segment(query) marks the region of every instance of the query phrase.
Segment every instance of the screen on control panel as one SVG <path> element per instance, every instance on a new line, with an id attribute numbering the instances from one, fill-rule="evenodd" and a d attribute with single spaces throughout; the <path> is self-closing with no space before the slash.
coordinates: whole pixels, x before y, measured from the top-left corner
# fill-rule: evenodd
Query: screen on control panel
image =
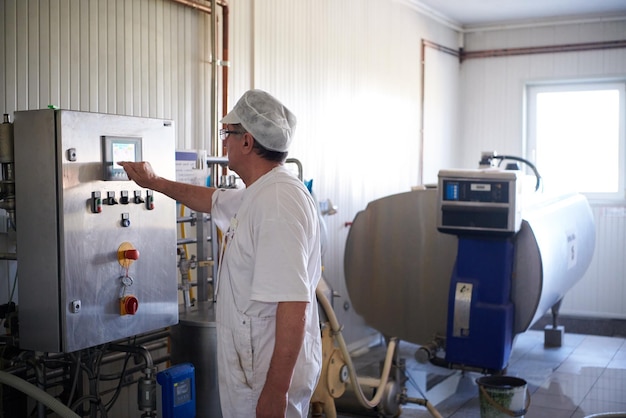
<path id="1" fill-rule="evenodd" d="M 104 180 L 117 181 L 124 181 L 128 180 L 126 173 L 122 167 L 117 164 L 122 161 L 129 161 L 134 162 L 141 161 L 141 138 L 103 136 L 103 154 Z"/>

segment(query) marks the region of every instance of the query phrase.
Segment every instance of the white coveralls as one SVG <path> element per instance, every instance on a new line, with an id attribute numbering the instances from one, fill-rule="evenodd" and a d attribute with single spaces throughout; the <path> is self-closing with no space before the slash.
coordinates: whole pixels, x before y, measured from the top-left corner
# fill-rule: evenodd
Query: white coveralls
<path id="1" fill-rule="evenodd" d="M 310 398 L 317 383 L 321 369 L 321 341 L 318 312 L 315 290 L 321 275 L 320 234 L 318 217 L 314 200 L 304 185 L 284 167 L 278 166 L 243 190 L 219 190 L 214 193 L 211 216 L 222 231 L 227 231 L 224 236 L 225 244 L 218 274 L 216 312 L 217 331 L 218 375 L 221 406 L 223 417 L 243 418 L 254 417 L 258 399 L 265 382 L 275 342 L 275 317 L 278 301 L 308 301 L 306 313 L 306 330 L 303 345 L 298 357 L 288 395 L 287 418 L 307 417 Z"/>

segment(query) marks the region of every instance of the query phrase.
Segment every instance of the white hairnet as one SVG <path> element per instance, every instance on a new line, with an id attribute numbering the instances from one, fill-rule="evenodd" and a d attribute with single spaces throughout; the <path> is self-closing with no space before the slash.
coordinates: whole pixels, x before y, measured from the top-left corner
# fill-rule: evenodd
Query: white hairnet
<path id="1" fill-rule="evenodd" d="M 271 95 L 263 90 L 254 89 L 246 92 L 239 100 L 234 107 L 220 122 L 224 124 L 241 124 L 261 145 L 270 150 L 284 152 L 288 150 L 296 124 L 296 118 L 284 105 Z"/>

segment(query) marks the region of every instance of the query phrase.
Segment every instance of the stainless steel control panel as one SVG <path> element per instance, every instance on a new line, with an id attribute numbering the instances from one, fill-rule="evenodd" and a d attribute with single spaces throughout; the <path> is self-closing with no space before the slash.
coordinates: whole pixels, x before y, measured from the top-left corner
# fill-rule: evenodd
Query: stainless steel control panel
<path id="1" fill-rule="evenodd" d="M 18 265 L 19 343 L 21 348 L 49 352 L 70 352 L 176 324 L 178 320 L 176 253 L 176 203 L 164 195 L 141 187 L 126 178 L 117 162 L 121 159 L 142 159 L 150 162 L 157 173 L 167 178 L 175 178 L 175 130 L 172 122 L 167 120 L 48 109 L 15 112 L 14 123 L 15 141 L 16 217 Z"/>

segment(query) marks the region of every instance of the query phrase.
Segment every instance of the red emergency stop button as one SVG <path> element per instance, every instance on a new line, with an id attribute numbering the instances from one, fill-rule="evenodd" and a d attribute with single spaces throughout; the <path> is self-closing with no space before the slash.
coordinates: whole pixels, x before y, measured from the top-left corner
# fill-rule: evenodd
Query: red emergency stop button
<path id="1" fill-rule="evenodd" d="M 138 309 L 138 299 L 133 295 L 128 295 L 120 298 L 120 315 L 135 315 Z"/>

